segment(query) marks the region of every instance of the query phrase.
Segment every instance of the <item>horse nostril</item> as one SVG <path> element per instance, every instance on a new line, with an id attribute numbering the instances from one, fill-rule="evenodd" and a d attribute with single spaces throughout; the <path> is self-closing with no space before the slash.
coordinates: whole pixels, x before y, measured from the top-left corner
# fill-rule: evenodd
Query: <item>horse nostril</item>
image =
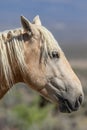
<path id="1" fill-rule="evenodd" d="M 81 94 L 77 100 L 76 99 L 75 105 L 75 109 L 79 108 L 79 107 L 82 103 L 83 99 Z"/>
<path id="2" fill-rule="evenodd" d="M 79 97 L 79 101 L 81 105 L 83 100 L 82 96 L 81 94 Z"/>

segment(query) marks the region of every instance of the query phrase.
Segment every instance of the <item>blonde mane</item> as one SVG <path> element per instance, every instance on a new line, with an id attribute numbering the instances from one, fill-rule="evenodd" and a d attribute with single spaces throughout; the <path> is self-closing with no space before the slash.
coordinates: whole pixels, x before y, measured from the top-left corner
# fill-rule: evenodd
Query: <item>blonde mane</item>
<path id="1" fill-rule="evenodd" d="M 13 80 L 13 75 L 15 75 L 15 66 L 17 66 L 18 65 L 20 69 L 20 72 L 23 73 L 26 67 L 24 59 L 24 50 L 23 46 L 24 42 L 22 35 L 21 35 L 23 31 L 21 30 L 23 29 L 16 29 L 18 30 L 13 30 L 7 31 L 0 33 L 0 74 L 1 72 L 0 77 L 1 75 L 0 80 L 3 80 L 0 83 L 0 87 L 2 88 L 4 84 L 3 82 L 4 82 L 8 85 L 7 86 L 11 87 L 9 86 L 13 85 L 14 79 Z"/>

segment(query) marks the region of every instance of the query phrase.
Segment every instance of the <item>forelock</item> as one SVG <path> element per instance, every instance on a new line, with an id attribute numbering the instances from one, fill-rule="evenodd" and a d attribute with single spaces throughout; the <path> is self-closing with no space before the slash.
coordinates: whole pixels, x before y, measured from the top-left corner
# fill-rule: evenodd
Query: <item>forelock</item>
<path id="1" fill-rule="evenodd" d="M 52 50 L 56 49 L 60 49 L 60 47 L 58 43 L 50 31 L 48 31 L 45 27 L 41 26 L 39 29 L 39 30 L 41 34 L 43 39 L 42 39 L 45 43 L 46 41 L 46 45 L 48 49 Z"/>

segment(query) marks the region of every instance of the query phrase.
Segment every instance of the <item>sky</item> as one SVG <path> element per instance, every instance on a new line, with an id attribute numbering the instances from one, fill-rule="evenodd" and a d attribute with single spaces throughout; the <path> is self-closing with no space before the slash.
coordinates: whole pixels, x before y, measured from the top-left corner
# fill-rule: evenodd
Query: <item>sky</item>
<path id="1" fill-rule="evenodd" d="M 37 15 L 39 15 L 43 25 L 49 29 L 54 35 L 55 37 L 60 43 L 65 44 L 87 44 L 87 0 L 1 0 L 0 3 L 0 31 L 16 28 L 21 26 L 20 21 L 20 15 L 24 15 L 26 17 L 32 22 L 33 18 Z"/>

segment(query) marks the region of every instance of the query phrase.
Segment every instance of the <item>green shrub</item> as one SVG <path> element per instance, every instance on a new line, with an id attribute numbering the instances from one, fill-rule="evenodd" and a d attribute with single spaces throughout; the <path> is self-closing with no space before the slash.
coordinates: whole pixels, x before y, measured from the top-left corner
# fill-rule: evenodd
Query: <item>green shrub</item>
<path id="1" fill-rule="evenodd" d="M 41 125 L 41 124 L 44 120 L 48 114 L 49 112 L 49 110 L 51 110 L 52 105 L 49 105 L 44 108 L 40 109 L 38 106 L 38 99 L 40 98 L 35 98 L 36 100 L 35 99 L 33 103 L 29 105 L 25 104 L 20 104 L 14 107 L 13 109 L 13 113 L 15 113 L 16 117 L 16 123 L 20 125 L 21 129 L 22 130 L 26 129 L 32 126 L 32 125 L 37 123 L 37 124 Z"/>

